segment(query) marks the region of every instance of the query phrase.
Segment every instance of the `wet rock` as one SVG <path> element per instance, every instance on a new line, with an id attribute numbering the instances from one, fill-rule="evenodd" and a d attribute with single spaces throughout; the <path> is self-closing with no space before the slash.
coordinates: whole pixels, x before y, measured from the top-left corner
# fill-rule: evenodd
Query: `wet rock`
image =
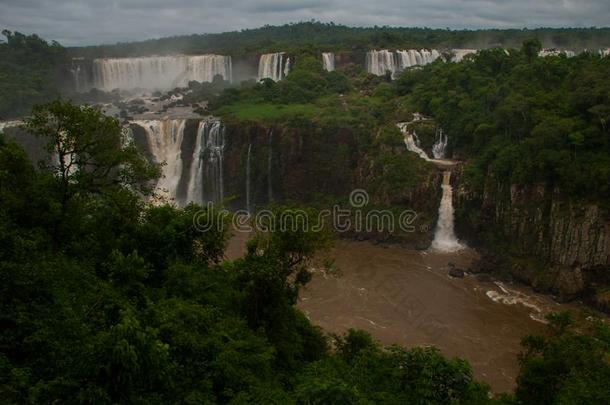
<path id="1" fill-rule="evenodd" d="M 586 286 L 582 270 L 579 266 L 568 267 L 566 266 L 561 266 L 557 272 L 557 277 L 553 286 L 553 290 L 558 294 L 560 300 L 569 300 L 574 298 L 584 292 Z"/>
<path id="2" fill-rule="evenodd" d="M 464 272 L 462 269 L 456 268 L 450 268 L 449 273 L 450 276 L 452 277 L 459 278 L 463 278 L 464 276 Z"/>
<path id="3" fill-rule="evenodd" d="M 475 278 L 480 282 L 491 282 L 493 281 L 493 277 L 490 274 L 486 273 L 479 273 L 475 275 Z"/>

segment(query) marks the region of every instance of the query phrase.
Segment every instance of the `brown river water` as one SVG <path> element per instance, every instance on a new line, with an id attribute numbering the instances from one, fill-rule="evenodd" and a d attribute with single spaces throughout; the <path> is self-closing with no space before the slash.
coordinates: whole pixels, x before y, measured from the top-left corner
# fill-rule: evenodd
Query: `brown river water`
<path id="1" fill-rule="evenodd" d="M 464 358 L 471 364 L 476 378 L 489 384 L 495 393 L 513 391 L 518 373 L 518 359 L 521 337 L 544 332 L 543 316 L 549 312 L 573 308 L 555 303 L 549 297 L 535 294 L 528 288 L 494 282 L 479 282 L 468 273 L 463 279 L 448 276 L 448 262 L 453 262 L 457 268 L 466 268 L 476 257 L 476 252 L 467 249 L 454 253 L 438 253 L 408 250 L 400 247 L 376 245 L 366 242 L 337 241 L 330 253 L 341 274 L 331 276 L 315 271 L 313 279 L 301 292 L 298 306 L 312 322 L 328 332 L 341 333 L 351 328 L 364 329 L 383 345 L 398 344 L 407 347 L 432 345 L 438 347 L 446 356 Z M 236 258 L 243 254 L 246 235 L 242 234 L 233 238 L 227 251 L 227 258 Z"/>

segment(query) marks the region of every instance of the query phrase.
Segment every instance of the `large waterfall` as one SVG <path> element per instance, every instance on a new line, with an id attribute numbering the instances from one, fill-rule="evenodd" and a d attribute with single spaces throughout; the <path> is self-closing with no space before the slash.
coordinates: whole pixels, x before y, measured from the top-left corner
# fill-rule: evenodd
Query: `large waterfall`
<path id="1" fill-rule="evenodd" d="M 329 52 L 325 52 L 323 53 L 322 54 L 323 66 L 325 70 L 330 72 L 335 70 L 335 57 L 334 53 Z"/>
<path id="2" fill-rule="evenodd" d="M 181 149 L 186 121 L 185 119 L 175 119 L 171 120 L 142 120 L 134 121 L 133 123 L 142 127 L 146 133 L 146 141 L 148 149 L 156 164 L 166 163 L 162 168 L 162 175 L 158 182 L 156 187 L 158 193 L 161 198 L 169 200 L 176 200 L 176 194 L 183 171 L 183 162 Z"/>
<path id="3" fill-rule="evenodd" d="M 225 146 L 224 127 L 220 121 L 214 120 L 203 120 L 199 122 L 194 143 L 185 139 L 186 119 L 169 119 L 167 120 L 136 120 L 131 123 L 143 128 L 146 134 L 145 147 L 155 163 L 162 164 L 162 176 L 158 181 L 156 188 L 157 195 L 165 200 L 173 201 L 179 205 L 184 205 L 191 202 L 202 204 L 208 201 L 219 203 L 224 199 L 223 154 Z"/>
<path id="4" fill-rule="evenodd" d="M 434 240 L 432 242 L 431 249 L 443 252 L 452 252 L 462 249 L 463 247 L 457 240 L 454 230 L 454 211 L 452 203 L 453 190 L 450 181 L 451 171 L 448 170 L 443 173 L 442 194 L 441 202 L 439 208 L 439 215 L 435 232 Z"/>
<path id="5" fill-rule="evenodd" d="M 422 66 L 433 62 L 441 56 L 437 50 L 412 50 L 399 50 L 394 52 L 387 50 L 374 50 L 367 52 L 366 59 L 366 69 L 368 72 L 379 76 L 384 75 L 389 71 L 393 78 L 401 71 L 407 68 L 415 66 Z"/>
<path id="6" fill-rule="evenodd" d="M 265 78 L 269 78 L 275 81 L 278 81 L 282 79 L 289 73 L 290 67 L 290 58 L 286 58 L 284 52 L 278 52 L 276 53 L 264 54 L 260 56 L 258 72 L 258 80 L 261 80 Z"/>
<path id="7" fill-rule="evenodd" d="M 232 81 L 232 65 L 230 56 L 208 54 L 204 55 L 155 56 L 145 57 L 97 59 L 93 60 L 93 87 L 108 91 L 115 89 L 126 90 L 138 89 L 155 90 L 168 90 L 178 87 L 185 87 L 189 81 L 211 82 L 216 75 L 220 75 L 227 81 Z M 79 71 L 80 67 L 75 67 L 73 73 L 78 87 L 85 88 Z"/>
<path id="8" fill-rule="evenodd" d="M 443 132 L 442 128 L 438 127 L 437 130 L 437 139 L 432 148 L 432 151 L 434 159 L 443 159 L 445 158 L 447 143 L 448 145 L 448 139 L 447 135 Z"/>

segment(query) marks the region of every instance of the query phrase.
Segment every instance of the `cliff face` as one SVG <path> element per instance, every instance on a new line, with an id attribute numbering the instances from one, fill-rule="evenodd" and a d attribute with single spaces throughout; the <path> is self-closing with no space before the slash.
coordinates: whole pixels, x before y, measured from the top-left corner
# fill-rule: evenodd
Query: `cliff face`
<path id="1" fill-rule="evenodd" d="M 517 258 L 509 263 L 506 270 L 514 277 L 526 282 L 541 290 L 552 292 L 565 299 L 583 296 L 599 301 L 610 278 L 610 217 L 607 210 L 596 204 L 570 200 L 558 190 L 550 190 L 543 185 L 525 187 L 516 185 L 508 186 L 500 184 L 489 174 L 483 192 L 477 193 L 470 190 L 461 177 L 456 199 L 456 220 L 460 235 L 489 249 L 493 255 L 508 253 Z M 603 308 L 604 303 L 596 302 Z M 496 262 L 496 267 L 504 267 Z"/>
<path id="2" fill-rule="evenodd" d="M 396 212 L 411 210 L 418 214 L 414 224 L 416 231 L 408 234 L 398 232 L 347 232 L 344 236 L 366 239 L 401 242 L 424 248 L 428 245 L 431 239 L 441 194 L 441 174 L 434 166 L 421 171 L 413 182 L 388 180 L 387 165 L 379 162 L 376 149 L 349 129 L 322 128 L 318 125 L 303 123 L 299 125 L 287 124 L 274 126 L 243 122 L 239 123 L 227 123 L 226 131 L 225 168 L 225 189 L 232 198 L 228 205 L 233 209 L 245 209 L 249 202 L 252 209 L 274 202 L 305 204 L 328 210 L 337 203 L 342 208 L 351 208 L 348 198 L 351 192 L 356 189 L 366 190 L 369 204 L 362 208 L 365 213 L 370 209 L 384 209 Z M 399 143 L 396 147 L 384 150 L 385 155 L 401 158 L 408 154 L 403 144 Z M 420 163 L 417 157 L 412 158 L 416 163 Z"/>

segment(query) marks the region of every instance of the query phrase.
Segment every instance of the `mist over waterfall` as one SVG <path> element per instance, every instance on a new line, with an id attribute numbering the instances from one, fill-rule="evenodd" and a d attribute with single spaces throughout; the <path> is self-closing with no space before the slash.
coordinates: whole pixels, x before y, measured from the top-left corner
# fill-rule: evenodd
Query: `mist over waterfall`
<path id="1" fill-rule="evenodd" d="M 452 50 L 453 56 L 451 60 L 453 62 L 459 63 L 460 62 L 468 55 L 477 53 L 477 49 L 454 49 Z"/>
<path id="2" fill-rule="evenodd" d="M 444 159 L 446 154 L 446 148 L 448 143 L 448 139 L 446 134 L 445 134 L 440 126 L 437 130 L 437 139 L 432 148 L 432 151 L 434 159 Z"/>
<path id="3" fill-rule="evenodd" d="M 216 75 L 220 75 L 227 81 L 232 81 L 232 62 L 230 56 L 208 54 L 204 55 L 155 56 L 145 57 L 97 59 L 93 60 L 93 81 L 92 86 L 106 91 L 117 89 L 124 90 L 130 90 L 138 88 L 149 90 L 168 90 L 178 87 L 185 87 L 189 81 L 211 82 Z M 78 91 L 86 87 L 81 77 L 78 65 L 72 70 Z"/>
<path id="4" fill-rule="evenodd" d="M 269 78 L 275 81 L 281 80 L 289 73 L 290 67 L 290 58 L 286 58 L 284 52 L 278 52 L 276 53 L 264 54 L 260 56 L 258 72 L 258 80 L 261 80 L 265 78 Z"/>
<path id="5" fill-rule="evenodd" d="M 170 200 L 176 200 L 176 193 L 183 171 L 183 163 L 181 149 L 186 121 L 185 119 L 173 119 L 171 120 L 141 120 L 133 121 L 134 124 L 141 126 L 145 130 L 148 149 L 156 164 L 166 163 L 162 168 L 162 175 L 156 186 L 161 197 Z"/>
<path id="6" fill-rule="evenodd" d="M 436 50 L 398 50 L 394 52 L 387 50 L 374 50 L 367 52 L 366 59 L 366 69 L 368 72 L 379 76 L 384 75 L 389 71 L 393 78 L 404 69 L 415 66 L 422 66 L 433 62 L 437 59 L 441 57 L 440 53 Z"/>
<path id="7" fill-rule="evenodd" d="M 322 54 L 323 66 L 325 70 L 330 72 L 335 70 L 335 57 L 334 53 L 329 52 L 325 52 L 323 53 Z"/>
<path id="8" fill-rule="evenodd" d="M 454 231 L 454 209 L 452 203 L 453 190 L 450 183 L 451 171 L 448 170 L 443 172 L 442 195 L 441 202 L 439 208 L 439 214 L 434 239 L 431 245 L 431 249 L 443 252 L 453 252 L 462 249 L 463 247 L 458 241 Z"/>

